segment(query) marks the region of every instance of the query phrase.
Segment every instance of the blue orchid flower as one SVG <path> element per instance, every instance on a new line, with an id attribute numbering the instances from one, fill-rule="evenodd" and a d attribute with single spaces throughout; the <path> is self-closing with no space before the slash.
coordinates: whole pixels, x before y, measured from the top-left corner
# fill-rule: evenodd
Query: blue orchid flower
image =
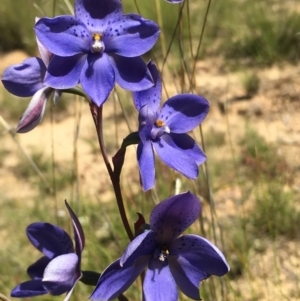
<path id="1" fill-rule="evenodd" d="M 143 289 L 145 301 L 178 301 L 178 291 L 177 287 L 187 296 L 196 300 L 200 300 L 199 289 L 200 282 L 213 275 L 222 276 L 229 271 L 229 266 L 222 252 L 214 245 L 205 238 L 191 234 L 178 236 L 197 220 L 200 213 L 201 207 L 200 201 L 191 192 L 186 192 L 169 198 L 163 201 L 156 206 L 151 213 L 150 218 L 150 230 L 143 233 L 138 236 L 129 244 L 121 258 L 117 260 L 107 267 L 100 277 L 97 286 L 89 299 L 97 301 L 106 301 L 115 299 L 122 293 L 127 290 L 134 281 L 142 272 L 147 267 L 143 285 Z"/>
<path id="2" fill-rule="evenodd" d="M 35 128 L 41 121 L 43 117 L 48 99 L 54 94 L 54 104 L 58 103 L 61 93 L 44 83 L 44 80 L 48 65 L 53 56 L 37 39 L 37 43 L 41 57 L 42 58 L 32 57 L 25 60 L 20 64 L 9 66 L 3 73 L 2 78 L 2 82 L 5 88 L 11 93 L 20 97 L 28 97 L 33 96 L 28 106 L 19 121 L 16 131 L 19 133 L 25 133 Z"/>
<path id="3" fill-rule="evenodd" d="M 76 284 L 82 275 L 81 268 L 81 256 L 85 243 L 84 233 L 80 223 L 77 217 L 66 201 L 65 203 L 71 217 L 73 225 L 75 242 L 75 250 L 70 236 L 61 228 L 51 224 L 42 222 L 33 223 L 27 227 L 26 232 L 29 240 L 36 248 L 45 255 L 28 268 L 27 272 L 31 279 L 16 286 L 11 292 L 11 296 L 21 298 L 37 296 L 46 294 L 59 295 L 68 293 L 64 301 L 69 299 Z"/>
<path id="4" fill-rule="evenodd" d="M 186 133 L 192 130 L 202 122 L 208 113 L 209 108 L 209 104 L 207 100 L 200 96 L 192 94 L 181 94 L 168 99 L 164 104 L 160 110 L 159 108 L 162 90 L 161 81 L 156 67 L 151 61 L 148 66 L 153 78 L 155 85 L 147 90 L 133 93 L 134 103 L 136 108 L 139 112 L 139 134 L 141 141 L 138 146 L 137 155 L 142 186 L 145 191 L 151 189 L 155 183 L 155 166 L 154 149 L 163 162 L 180 173 L 189 178 L 194 179 L 198 176 L 198 166 L 206 160 L 206 156 L 194 140 Z"/>
<path id="5" fill-rule="evenodd" d="M 122 4 L 120 0 L 75 0 L 75 16 L 65 15 L 52 18 L 41 18 L 35 27 L 37 36 L 44 46 L 56 55 L 51 61 L 45 81 L 48 85 L 57 89 L 72 88 L 80 82 L 84 90 L 96 105 L 100 106 L 104 103 L 114 86 L 116 81 L 122 88 L 132 91 L 144 90 L 154 85 L 146 65 L 140 56 L 151 49 L 154 45 L 160 33 L 159 27 L 153 21 L 147 20 L 136 14 L 122 14 Z"/>

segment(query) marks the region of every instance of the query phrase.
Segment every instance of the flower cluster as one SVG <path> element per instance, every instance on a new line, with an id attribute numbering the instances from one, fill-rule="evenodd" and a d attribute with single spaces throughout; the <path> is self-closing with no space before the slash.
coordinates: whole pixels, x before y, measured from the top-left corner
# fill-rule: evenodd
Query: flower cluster
<path id="1" fill-rule="evenodd" d="M 204 97 L 189 93 L 180 94 L 170 98 L 161 105 L 162 81 L 158 70 L 151 60 L 147 65 L 141 56 L 151 50 L 159 37 L 160 29 L 156 23 L 137 14 L 124 14 L 121 0 L 75 0 L 74 15 L 63 15 L 54 17 L 37 19 L 34 27 L 41 58 L 36 57 L 28 58 L 20 64 L 11 66 L 4 71 L 2 78 L 3 85 L 10 92 L 20 97 L 33 97 L 21 118 L 17 127 L 17 132 L 24 133 L 34 129 L 43 118 L 47 101 L 52 96 L 55 104 L 62 93 L 81 93 L 89 102 L 99 139 L 101 151 L 112 182 L 123 224 L 131 241 L 122 256 L 107 267 L 100 277 L 96 272 L 92 282 L 96 287 L 90 298 L 97 301 L 112 300 L 121 296 L 144 270 L 143 292 L 145 301 L 178 300 L 178 289 L 191 299 L 200 300 L 199 289 L 200 283 L 212 275 L 222 276 L 230 270 L 223 253 L 213 244 L 203 237 L 191 234 L 180 235 L 197 220 L 201 210 L 201 204 L 198 198 L 189 192 L 171 196 L 154 207 L 150 215 L 149 226 L 142 217 L 140 227 L 133 238 L 124 208 L 119 179 L 125 154 L 126 147 L 131 144 L 137 144 L 137 158 L 142 189 L 146 191 L 154 187 L 156 178 L 155 167 L 156 154 L 165 164 L 189 179 L 197 179 L 200 165 L 205 162 L 206 156 L 193 138 L 188 134 L 206 118 L 209 108 L 209 103 Z M 26 232 L 30 242 L 45 255 L 26 270 L 31 279 L 16 286 L 10 294 L 14 297 L 31 297 L 46 294 L 59 295 L 67 292 L 66 300 L 68 300 L 76 284 L 80 280 L 85 283 L 85 273 L 81 269 L 81 255 L 85 245 L 84 232 L 78 219 L 66 201 L 66 206 L 71 217 L 74 231 L 75 249 L 69 235 L 62 229 L 52 224 L 41 222 L 34 223 L 28 226 Z M 138 129 L 129 135 L 115 157 L 114 170 L 110 167 L 103 143 L 102 134 L 102 108 L 116 84 L 122 88 L 133 92 L 133 103 L 138 112 Z M 179 3 L 183 0 L 165 0 L 170 3 Z"/>

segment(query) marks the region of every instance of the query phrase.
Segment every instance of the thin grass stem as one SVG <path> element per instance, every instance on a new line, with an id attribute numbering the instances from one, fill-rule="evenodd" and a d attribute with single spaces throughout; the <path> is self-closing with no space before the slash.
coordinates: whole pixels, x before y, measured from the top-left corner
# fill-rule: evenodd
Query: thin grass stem
<path id="1" fill-rule="evenodd" d="M 46 179 L 43 174 L 35 163 L 25 150 L 16 136 L 15 130 L 6 122 L 4 118 L 0 115 L 0 123 L 7 131 L 10 135 L 25 158 L 33 169 L 44 183 L 48 190 L 51 194 L 53 193 L 53 189 Z"/>
<path id="2" fill-rule="evenodd" d="M 195 78 L 195 74 L 196 66 L 199 56 L 200 50 L 202 43 L 203 38 L 205 29 L 206 28 L 207 20 L 211 5 L 212 0 L 209 0 L 208 3 L 205 14 L 203 23 L 199 40 L 197 48 L 196 53 L 193 60 L 192 74 L 193 82 L 193 86 L 191 86 L 189 90 L 192 91 L 194 90 L 196 81 Z"/>

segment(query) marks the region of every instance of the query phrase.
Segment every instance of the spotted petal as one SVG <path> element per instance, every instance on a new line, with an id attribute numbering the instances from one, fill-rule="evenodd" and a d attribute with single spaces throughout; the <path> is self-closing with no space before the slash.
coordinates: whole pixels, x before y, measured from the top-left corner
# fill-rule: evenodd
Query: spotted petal
<path id="1" fill-rule="evenodd" d="M 106 30 L 103 37 L 104 44 L 105 44 L 107 54 L 112 52 L 122 56 L 129 57 L 136 57 L 142 55 L 151 49 L 155 44 L 159 36 L 160 30 L 157 24 L 150 20 L 145 19 L 139 15 L 135 14 L 128 14 L 120 17 L 112 22 L 110 26 Z"/>
<path id="2" fill-rule="evenodd" d="M 196 220 L 199 215 L 201 208 L 200 202 L 196 196 L 189 192 L 179 194 L 171 197 L 163 201 L 156 206 L 151 213 L 150 218 L 150 224 L 151 230 L 155 231 L 156 239 L 157 244 L 167 244 L 180 235 L 184 231 Z"/>
<path id="3" fill-rule="evenodd" d="M 75 17 L 85 24 L 88 29 L 92 32 L 98 31 L 102 32 L 110 22 L 108 21 L 113 21 L 117 19 L 122 13 L 122 4 L 120 0 L 75 0 Z"/>
<path id="4" fill-rule="evenodd" d="M 164 300 L 173 301 L 178 301 L 178 293 L 177 289 L 176 284 L 170 272 L 169 266 L 168 266 L 167 262 L 162 262 L 156 259 L 152 259 L 149 263 L 146 273 L 144 281 L 144 291 L 145 301 L 166 301 Z"/>
<path id="5" fill-rule="evenodd" d="M 199 286 L 202 280 L 206 279 L 211 275 L 223 276 L 225 274 L 229 271 L 229 267 L 224 256 L 219 249 L 207 240 L 199 236 L 193 235 L 185 235 L 176 239 L 170 246 L 170 255 L 168 259 L 171 272 L 180 290 L 189 297 L 196 300 L 200 300 L 199 291 Z"/>
<path id="6" fill-rule="evenodd" d="M 92 37 L 90 33 L 82 22 L 74 17 L 70 15 L 64 15 L 53 18 L 42 18 L 36 23 L 35 28 L 36 34 L 38 39 L 44 46 L 49 51 L 54 54 L 65 57 L 72 56 L 81 53 L 85 53 L 89 52 L 91 41 L 92 43 Z"/>
<path id="7" fill-rule="evenodd" d="M 170 254 L 175 255 L 181 256 L 200 271 L 204 272 L 209 276 L 211 275 L 222 276 L 229 271 L 229 266 L 224 256 L 220 250 L 213 244 L 206 239 L 202 237 L 195 235 L 189 234 L 191 235 L 184 235 L 178 238 L 171 244 L 170 249 Z"/>
<path id="8" fill-rule="evenodd" d="M 140 111 L 143 106 L 147 105 L 148 110 L 156 113 L 158 111 L 160 103 L 162 91 L 161 79 L 159 75 L 159 73 L 155 65 L 155 64 L 150 61 L 147 66 L 151 74 L 153 80 L 154 86 L 148 89 L 142 91 L 134 92 L 133 94 L 134 104 L 137 110 Z"/>
<path id="9" fill-rule="evenodd" d="M 46 256 L 51 259 L 56 256 L 67 253 L 73 252 L 73 244 L 71 239 L 69 235 L 62 229 L 56 226 L 48 223 L 39 222 L 31 224 L 27 227 L 26 232 L 29 239 L 34 246 Z"/>
<path id="10" fill-rule="evenodd" d="M 13 65 L 7 68 L 3 73 L 2 78 L 2 82 L 5 88 L 11 93 L 17 96 L 22 97 L 26 97 L 33 96 L 36 92 L 44 87 L 43 82 L 46 70 L 46 68 L 43 62 L 40 58 L 33 57 L 25 60 L 21 64 Z"/>
<path id="11" fill-rule="evenodd" d="M 169 127 L 171 132 L 176 133 L 185 133 L 191 131 L 203 121 L 207 114 L 209 109 L 209 105 L 208 101 L 204 98 L 200 96 L 192 94 L 181 94 L 173 97 L 167 100 L 164 104 L 162 108 L 158 118 L 164 121 Z"/>
<path id="12" fill-rule="evenodd" d="M 41 121 L 44 115 L 45 110 L 47 102 L 47 101 L 49 97 L 53 91 L 53 89 L 48 87 L 44 87 L 36 92 L 30 102 L 28 106 L 22 116 L 17 127 L 16 131 L 19 133 L 25 133 L 30 131 L 36 127 Z"/>

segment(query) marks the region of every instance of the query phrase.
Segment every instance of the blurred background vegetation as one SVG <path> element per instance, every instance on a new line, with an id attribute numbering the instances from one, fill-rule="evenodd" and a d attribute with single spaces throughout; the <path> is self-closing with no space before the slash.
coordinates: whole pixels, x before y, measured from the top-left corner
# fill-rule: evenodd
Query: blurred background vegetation
<path id="1" fill-rule="evenodd" d="M 126 208 L 133 224 L 137 217 L 136 212 L 144 213 L 147 220 L 155 203 L 173 194 L 176 186 L 182 191 L 191 190 L 203 200 L 203 214 L 190 231 L 211 239 L 225 253 L 232 271 L 220 280 L 213 277 L 201 285 L 201 296 L 205 301 L 238 300 L 300 300 L 300 209 L 299 205 L 300 177 L 300 166 L 296 161 L 300 139 L 293 141 L 286 135 L 281 142 L 268 136 L 261 124 L 269 125 L 280 119 L 284 123 L 299 110 L 299 96 L 300 72 L 295 70 L 286 82 L 267 79 L 264 72 L 276 66 L 279 70 L 285 66 L 299 66 L 300 50 L 300 1 L 256 0 L 186 0 L 184 5 L 171 5 L 161 0 L 123 0 L 125 13 L 139 11 L 145 18 L 153 19 L 161 25 L 162 33 L 159 42 L 145 59 L 153 58 L 165 75 L 164 99 L 178 92 L 201 92 L 211 103 L 212 110 L 204 126 L 191 134 L 204 146 L 208 157 L 208 166 L 202 166 L 199 179 L 195 182 L 182 178 L 157 161 L 157 188 L 146 194 L 140 192 L 134 147 L 128 151 L 122 184 Z M 26 267 L 41 256 L 28 242 L 25 233 L 26 225 L 39 220 L 57 224 L 71 233 L 72 229 L 62 200 L 67 199 L 79 216 L 86 234 L 87 245 L 83 255 L 82 269 L 101 271 L 121 254 L 128 242 L 117 211 L 109 180 L 99 154 L 97 140 L 87 104 L 79 98 L 64 97 L 55 108 L 49 102 L 44 123 L 30 133 L 16 136 L 10 124 L 15 124 L 28 104 L 28 99 L 21 100 L 11 95 L 0 86 L 0 177 L 0 292 L 8 296 L 13 286 L 27 279 Z M 34 18 L 56 14 L 70 14 L 73 3 L 66 0 L 1 0 L 0 13 L 0 60 L 14 50 L 21 50 L 30 55 L 38 55 L 33 28 Z M 106 118 L 105 137 L 109 154 L 113 156 L 125 135 L 137 129 L 137 116 L 129 93 L 116 89 L 105 105 Z M 93 288 L 78 284 L 72 297 L 73 301 L 87 299 Z M 234 74 L 238 79 L 231 87 L 218 90 L 218 83 Z M 140 282 L 124 294 L 132 301 L 140 298 Z M 215 85 L 206 84 L 206 79 L 213 69 Z M 41 296 L 41 300 L 61 299 L 61 297 Z M 256 101 L 264 101 L 257 108 L 251 105 Z M 199 62 L 205 67 L 195 67 Z"/>
<path id="2" fill-rule="evenodd" d="M 299 32 L 300 24 L 299 11 L 296 7 L 296 1 L 258 0 L 225 0 L 223 1 L 212 1 L 205 30 L 205 36 L 202 43 L 200 57 L 223 56 L 234 65 L 238 62 L 243 64 L 258 65 L 272 64 L 279 61 L 286 60 L 294 62 L 300 58 L 300 36 Z M 0 28 L 1 32 L 0 41 L 0 52 L 6 52 L 18 49 L 23 50 L 33 56 L 36 52 L 35 37 L 33 33 L 34 17 L 53 16 L 53 2 L 55 2 L 55 15 L 68 13 L 72 6 L 69 0 L 53 1 L 18 0 L 14 1 L 2 0 L 0 11 Z M 158 9 L 156 0 L 148 1 L 129 0 L 124 2 L 124 12 L 136 12 L 137 8 L 142 15 L 158 22 L 162 21 L 163 36 L 168 46 L 173 35 L 180 6 L 167 4 L 162 0 Z M 182 25 L 180 36 L 180 43 L 188 53 L 190 38 L 197 44 L 202 29 L 199 20 L 204 20 L 204 14 L 208 1 L 191 1 L 185 6 L 189 6 L 189 14 L 183 14 Z M 154 50 L 157 56 L 163 56 L 162 47 L 159 43 Z M 176 40 L 172 47 L 173 52 L 179 50 Z"/>

